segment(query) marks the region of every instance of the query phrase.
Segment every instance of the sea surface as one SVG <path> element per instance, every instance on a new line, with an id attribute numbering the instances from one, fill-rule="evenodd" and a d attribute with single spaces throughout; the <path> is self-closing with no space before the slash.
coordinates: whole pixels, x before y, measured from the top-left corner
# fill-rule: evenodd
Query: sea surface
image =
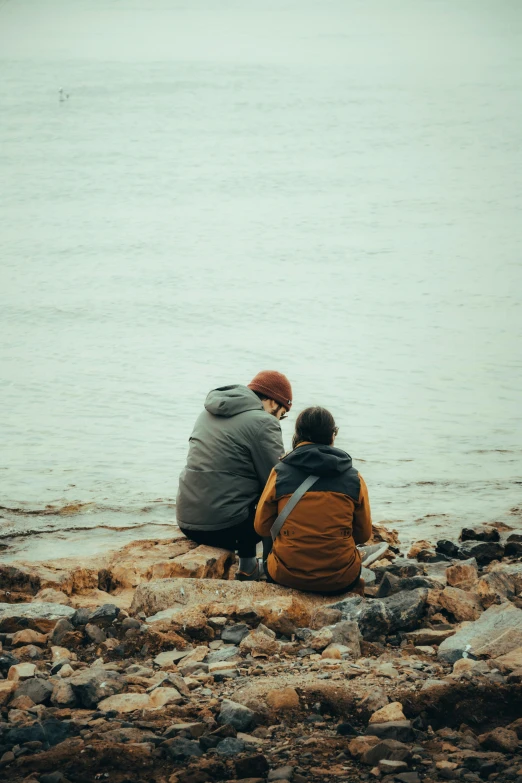
<path id="1" fill-rule="evenodd" d="M 95 552 L 133 539 L 169 535 L 175 522 L 175 495 L 193 423 L 211 387 L 248 382 L 259 369 L 279 369 L 292 379 L 295 404 L 282 432 L 289 448 L 296 412 L 313 403 L 329 407 L 341 427 L 337 444 L 349 452 L 368 483 L 374 521 L 388 521 L 406 539 L 456 536 L 462 525 L 496 520 L 522 530 L 522 3 L 518 0 L 196 0 L 0 0 L 0 531 L 3 559 L 40 559 Z"/>

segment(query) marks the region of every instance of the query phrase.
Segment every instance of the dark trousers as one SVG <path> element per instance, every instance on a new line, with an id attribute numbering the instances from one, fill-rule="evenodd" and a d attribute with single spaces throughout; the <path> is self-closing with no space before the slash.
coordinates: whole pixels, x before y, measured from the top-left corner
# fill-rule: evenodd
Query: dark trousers
<path id="1" fill-rule="evenodd" d="M 237 552 L 240 558 L 250 558 L 256 556 L 256 545 L 261 539 L 256 533 L 254 529 L 254 516 L 252 513 L 244 522 L 238 525 L 220 530 L 213 530 L 205 531 L 180 528 L 186 537 L 198 544 L 211 546 Z"/>

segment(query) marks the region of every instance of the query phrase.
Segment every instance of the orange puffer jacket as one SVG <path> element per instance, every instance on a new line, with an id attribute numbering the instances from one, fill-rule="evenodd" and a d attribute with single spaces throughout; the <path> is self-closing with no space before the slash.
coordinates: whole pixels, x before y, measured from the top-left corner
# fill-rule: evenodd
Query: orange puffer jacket
<path id="1" fill-rule="evenodd" d="M 309 443 L 301 443 L 272 470 L 258 505 L 255 520 L 255 530 L 260 536 L 269 537 L 272 525 L 294 492 L 309 474 L 319 476 L 318 481 L 309 489 L 289 515 L 275 541 L 267 562 L 269 575 L 276 583 L 301 590 L 325 593 L 336 592 L 348 587 L 358 579 L 361 567 L 360 556 L 355 544 L 364 544 L 372 535 L 372 526 L 367 487 L 362 477 L 352 465 L 351 457 L 345 452 L 332 446 Z"/>

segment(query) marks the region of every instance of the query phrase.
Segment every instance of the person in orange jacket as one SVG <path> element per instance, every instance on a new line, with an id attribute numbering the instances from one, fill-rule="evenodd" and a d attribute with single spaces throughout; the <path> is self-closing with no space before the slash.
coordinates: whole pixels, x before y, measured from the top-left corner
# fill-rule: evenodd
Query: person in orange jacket
<path id="1" fill-rule="evenodd" d="M 372 536 L 372 524 L 367 487 L 362 477 L 352 465 L 352 459 L 347 453 L 333 446 L 338 429 L 331 413 L 322 407 L 311 407 L 302 411 L 296 421 L 292 451 L 280 460 L 271 472 L 258 504 L 254 523 L 256 532 L 265 539 L 270 536 L 274 522 L 294 493 L 307 477 L 316 476 L 316 480 L 292 509 L 273 543 L 272 549 L 265 563 L 268 581 L 299 590 L 333 595 L 353 590 L 359 591 L 361 586 L 361 555 L 356 545 L 365 543 Z"/>

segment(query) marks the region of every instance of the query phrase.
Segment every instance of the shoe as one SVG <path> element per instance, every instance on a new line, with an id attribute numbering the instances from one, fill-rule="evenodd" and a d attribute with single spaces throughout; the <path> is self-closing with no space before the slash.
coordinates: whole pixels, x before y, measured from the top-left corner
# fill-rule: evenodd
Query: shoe
<path id="1" fill-rule="evenodd" d="M 388 550 L 389 546 L 386 542 L 362 547 L 358 547 L 361 557 L 361 562 L 363 566 L 367 568 L 372 563 L 376 561 Z"/>
<path id="2" fill-rule="evenodd" d="M 260 561 L 257 559 L 255 569 L 250 573 L 239 571 L 235 574 L 235 580 L 243 582 L 248 581 L 260 581 L 262 575 L 262 571 L 260 565 Z"/>

